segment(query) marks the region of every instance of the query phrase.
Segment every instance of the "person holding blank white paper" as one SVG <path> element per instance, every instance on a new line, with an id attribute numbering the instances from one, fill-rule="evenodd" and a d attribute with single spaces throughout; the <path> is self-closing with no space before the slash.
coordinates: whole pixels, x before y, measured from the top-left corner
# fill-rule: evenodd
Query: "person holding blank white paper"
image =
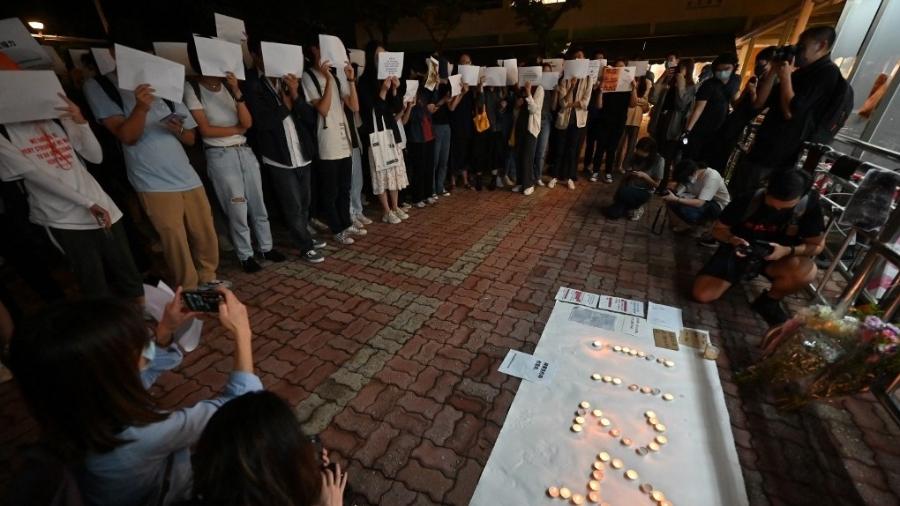
<path id="1" fill-rule="evenodd" d="M 321 189 L 320 202 L 330 229 L 339 244 L 349 245 L 354 243 L 353 235 L 359 236 L 367 234 L 365 229 L 354 227 L 350 215 L 350 197 L 352 170 L 351 124 L 344 110 L 345 105 L 354 113 L 360 111 L 355 83 L 355 73 L 352 66 L 347 64 L 337 71 L 345 74 L 348 89 L 341 90 L 337 78 L 332 73 L 329 61 L 321 59 L 317 40 L 305 47 L 314 66 L 306 69 L 302 78 L 302 86 L 307 100 L 319 114 L 317 122 L 318 157 L 315 164 L 317 180 Z"/>
<path id="2" fill-rule="evenodd" d="M 17 122 L 0 125 L 0 179 L 6 180 L 17 175 L 24 180 L 28 195 L 31 221 L 45 228 L 53 241 L 64 253 L 71 266 L 83 295 L 87 298 L 109 297 L 114 295 L 143 301 L 142 279 L 133 260 L 121 220 L 122 213 L 85 167 L 81 160 L 99 164 L 103 157 L 101 147 L 77 105 L 59 93 L 61 119 Z"/>
<path id="3" fill-rule="evenodd" d="M 198 125 L 204 146 L 208 175 L 220 204 L 228 217 L 231 239 L 243 271 L 250 273 L 259 271 L 263 267 L 255 260 L 251 239 L 251 225 L 258 244 L 259 255 L 263 259 L 275 262 L 285 261 L 285 256 L 273 248 L 272 236 L 263 196 L 259 163 L 244 134 L 252 125 L 251 115 L 234 74 L 228 71 L 226 78 L 206 76 L 187 82 L 184 91 L 184 101 Z M 191 39 L 188 46 L 189 59 L 196 72 L 200 68 L 195 45 Z"/>
<path id="4" fill-rule="evenodd" d="M 219 260 L 218 241 L 213 224 L 211 209 L 201 180 L 192 166 L 182 145 L 194 145 L 196 123 L 185 105 L 158 98 L 150 84 L 139 84 L 133 91 L 118 89 L 117 73 L 126 70 L 119 61 L 119 69 L 106 76 L 98 76 L 85 82 L 84 93 L 94 115 L 122 144 L 129 179 L 147 215 L 160 237 L 166 262 L 173 275 L 173 285 L 188 289 L 211 288 L 223 283 L 215 277 Z M 101 85 L 100 79 L 109 80 Z"/>
<path id="5" fill-rule="evenodd" d="M 591 76 L 581 78 L 565 78 L 558 84 L 558 102 L 559 110 L 555 126 L 557 133 L 555 174 L 548 184 L 549 189 L 555 187 L 557 181 L 566 181 L 569 189 L 575 190 L 576 168 L 577 160 L 587 121 L 589 100 L 591 95 L 592 83 Z M 584 59 L 584 52 L 580 49 L 572 51 L 570 59 Z"/>
<path id="6" fill-rule="evenodd" d="M 518 110 L 514 130 L 516 167 L 517 171 L 517 186 L 511 190 L 515 192 L 520 191 L 527 196 L 532 194 L 534 190 L 533 170 L 536 145 L 541 127 L 541 112 L 543 105 L 544 91 L 540 84 L 527 81 L 518 91 L 518 96 L 516 100 L 516 106 Z"/>

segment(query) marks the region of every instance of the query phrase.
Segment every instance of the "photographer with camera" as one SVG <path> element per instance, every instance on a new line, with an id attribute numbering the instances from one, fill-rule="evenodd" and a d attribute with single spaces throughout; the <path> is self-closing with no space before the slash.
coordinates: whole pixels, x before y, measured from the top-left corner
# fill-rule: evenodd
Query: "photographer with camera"
<path id="1" fill-rule="evenodd" d="M 783 298 L 800 290 L 815 278 L 817 270 L 812 258 L 822 251 L 824 244 L 824 216 L 816 193 L 810 191 L 810 179 L 803 171 L 791 169 L 771 179 L 767 188 L 739 197 L 724 209 L 712 230 L 712 236 L 722 244 L 698 275 L 693 286 L 693 298 L 699 302 L 706 303 L 719 299 L 732 285 L 752 279 L 761 274 L 771 280 L 772 288 L 762 293 L 752 304 L 752 308 L 772 327 L 789 319 L 780 302 Z"/>
<path id="2" fill-rule="evenodd" d="M 755 143 L 735 171 L 728 188 L 736 195 L 752 191 L 760 187 L 771 174 L 780 173 L 793 167 L 805 141 L 828 142 L 846 118 L 845 109 L 852 106 L 852 92 L 835 64 L 831 61 L 830 54 L 836 36 L 833 27 L 817 26 L 806 30 L 801 34 L 798 45 L 777 47 L 773 54 L 771 67 L 758 81 L 754 105 L 756 109 L 769 108 L 765 119 L 757 131 Z"/>

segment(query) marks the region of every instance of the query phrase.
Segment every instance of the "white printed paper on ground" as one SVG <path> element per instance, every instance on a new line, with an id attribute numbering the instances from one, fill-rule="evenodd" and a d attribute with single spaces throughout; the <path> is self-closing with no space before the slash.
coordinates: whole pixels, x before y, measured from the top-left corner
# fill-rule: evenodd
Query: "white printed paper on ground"
<path id="1" fill-rule="evenodd" d="M 650 504 L 650 498 L 638 488 L 641 483 L 650 483 L 676 505 L 712 505 L 747 506 L 748 500 L 716 364 L 703 358 L 693 349 L 684 347 L 678 352 L 654 349 L 647 326 L 639 336 L 616 334 L 597 338 L 596 329 L 569 320 L 571 305 L 556 303 L 533 354 L 552 363 L 556 370 L 551 389 L 525 381 L 520 384 L 470 503 L 474 506 L 561 505 L 547 496 L 548 486 L 565 487 L 586 497 L 594 462 L 602 451 L 623 462 L 620 470 L 607 464 L 600 485 L 602 500 L 610 504 L 625 505 Z M 672 362 L 673 367 L 611 349 L 607 345 L 626 346 Z M 647 444 L 660 434 L 668 439 L 657 451 L 641 457 L 634 449 Z M 572 430 L 574 413 L 584 400 L 589 404 L 580 433 Z M 666 430 L 662 435 L 647 423 L 644 412 L 652 410 Z M 627 447 L 607 433 L 613 426 L 633 442 Z M 658 394 L 630 390 L 630 384 L 660 389 Z M 593 410 L 599 409 L 611 425 L 603 428 Z M 620 379 L 619 384 L 592 379 L 592 375 Z M 627 469 L 637 472 L 639 478 L 630 482 L 624 476 Z M 673 401 L 663 400 L 662 395 L 671 393 Z M 599 339 L 601 347 L 591 345 Z"/>
<path id="2" fill-rule="evenodd" d="M 600 295 L 598 306 L 598 309 L 601 309 L 626 314 L 644 317 L 644 306 L 643 302 L 605 295 Z"/>
<path id="3" fill-rule="evenodd" d="M 579 306 L 574 306 L 569 316 L 569 320 L 585 325 L 597 328 L 608 332 L 619 333 L 624 333 L 635 336 L 640 335 L 643 331 L 645 320 L 634 316 L 618 314 Z"/>
<path id="4" fill-rule="evenodd" d="M 555 299 L 559 301 L 582 305 L 593 308 L 596 308 L 598 304 L 600 295 L 566 287 L 560 287 L 556 295 Z"/>
<path id="5" fill-rule="evenodd" d="M 670 330 L 676 333 L 680 332 L 683 326 L 682 317 L 682 310 L 674 307 L 649 302 L 647 316 L 648 323 L 655 328 L 660 328 Z"/>
<path id="6" fill-rule="evenodd" d="M 521 378 L 534 383 L 550 383 L 557 369 L 548 362 L 528 354 L 514 350 L 509 350 L 506 356 L 498 369 L 499 372 Z"/>

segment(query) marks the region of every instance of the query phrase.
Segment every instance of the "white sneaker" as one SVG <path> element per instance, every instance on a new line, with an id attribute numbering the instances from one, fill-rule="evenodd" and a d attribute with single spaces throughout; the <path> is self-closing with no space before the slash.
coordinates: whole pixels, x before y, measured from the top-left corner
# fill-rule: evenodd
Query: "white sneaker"
<path id="1" fill-rule="evenodd" d="M 348 235 L 346 231 L 339 233 L 334 235 L 334 238 L 337 243 L 345 245 L 351 245 L 355 242 L 353 238 Z"/>
<path id="2" fill-rule="evenodd" d="M 555 178 L 551 178 L 547 185 L 547 187 L 552 189 L 553 188 L 555 187 L 557 183 L 557 179 Z"/>
<path id="3" fill-rule="evenodd" d="M 545 184 L 542 179 L 538 179 L 536 182 L 538 186 L 543 187 L 545 186 Z"/>
<path id="4" fill-rule="evenodd" d="M 373 221 L 362 214 L 358 214 L 356 217 L 357 220 L 364 225 L 368 225 L 373 223 Z"/>
<path id="5" fill-rule="evenodd" d="M 400 209 L 404 210 L 408 210 L 412 207 L 410 203 L 404 202 L 401 206 L 400 204 Z"/>
<path id="6" fill-rule="evenodd" d="M 632 211 L 630 218 L 631 221 L 636 221 L 640 220 L 644 213 L 644 207 L 642 206 Z"/>
<path id="7" fill-rule="evenodd" d="M 396 215 L 396 216 L 402 220 L 405 220 L 409 218 L 409 216 L 405 211 L 401 209 L 398 209 L 392 212 Z"/>
<path id="8" fill-rule="evenodd" d="M 607 173 L 604 177 L 604 182 L 608 184 L 615 182 L 611 173 Z"/>
<path id="9" fill-rule="evenodd" d="M 420 208 L 422 208 L 426 207 L 426 203 L 424 201 L 420 201 L 415 204 L 415 207 Z"/>
<path id="10" fill-rule="evenodd" d="M 517 193 L 522 191 L 522 189 L 521 185 L 515 185 L 511 190 L 512 192 L 516 192 Z"/>
<path id="11" fill-rule="evenodd" d="M 534 192 L 534 187 L 532 186 L 524 190 L 523 195 L 528 196 L 533 194 Z"/>
<path id="12" fill-rule="evenodd" d="M 436 203 L 436 199 L 434 197 L 430 197 L 426 199 L 425 202 L 430 205 L 434 205 Z"/>
<path id="13" fill-rule="evenodd" d="M 430 197 L 436 201 L 439 200 L 439 196 L 437 194 L 435 194 Z"/>
<path id="14" fill-rule="evenodd" d="M 592 173 L 589 179 L 589 181 L 593 182 L 597 182 L 599 180 L 600 174 L 598 173 Z"/>
<path id="15" fill-rule="evenodd" d="M 569 179 L 567 183 L 567 185 L 570 190 L 574 190 L 575 188 L 575 184 L 574 180 L 570 179 Z"/>
<path id="16" fill-rule="evenodd" d="M 349 226 L 345 231 L 345 233 L 347 233 L 351 235 L 363 236 L 367 235 L 367 230 L 364 228 L 353 226 Z"/>
<path id="17" fill-rule="evenodd" d="M 451 193 L 449 191 L 445 191 L 442 195 L 443 197 L 447 197 L 451 196 Z"/>
<path id="18" fill-rule="evenodd" d="M 361 221 L 354 217 L 351 221 L 353 227 L 360 229 L 364 228 L 364 226 Z"/>
<path id="19" fill-rule="evenodd" d="M 383 222 L 393 224 L 397 224 L 401 222 L 401 218 L 398 216 L 393 212 L 387 212 L 389 213 L 385 213 L 382 219 Z"/>
<path id="20" fill-rule="evenodd" d="M 504 176 L 504 181 L 505 185 L 510 186 L 514 185 L 516 183 L 508 176 Z"/>

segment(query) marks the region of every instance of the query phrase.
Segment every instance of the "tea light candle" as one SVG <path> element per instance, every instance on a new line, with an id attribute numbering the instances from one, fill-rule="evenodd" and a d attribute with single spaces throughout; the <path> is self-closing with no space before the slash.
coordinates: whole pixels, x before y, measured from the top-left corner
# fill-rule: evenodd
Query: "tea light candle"
<path id="1" fill-rule="evenodd" d="M 652 451 L 656 452 L 660 451 L 660 445 L 656 442 L 655 441 L 651 441 L 646 447 Z"/>
<path id="2" fill-rule="evenodd" d="M 639 489 L 640 489 L 642 493 L 648 494 L 652 492 L 653 490 L 653 486 L 649 483 L 645 483 L 640 485 Z"/>
<path id="3" fill-rule="evenodd" d="M 633 442 L 632 439 L 625 437 L 620 441 L 623 446 L 631 446 Z"/>
<path id="4" fill-rule="evenodd" d="M 630 469 L 625 472 L 625 478 L 629 480 L 637 480 L 639 476 L 637 472 L 634 470 Z"/>
<path id="5" fill-rule="evenodd" d="M 641 358 L 645 358 L 646 357 L 646 353 L 642 351 L 640 351 L 636 354 Z"/>
<path id="6" fill-rule="evenodd" d="M 583 401 L 578 405 L 582 408 L 585 409 L 589 409 L 590 407 L 590 403 L 587 401 Z"/>
<path id="7" fill-rule="evenodd" d="M 596 340 L 592 342 L 592 346 L 595 348 L 602 348 L 602 344 L 600 341 Z"/>
<path id="8" fill-rule="evenodd" d="M 601 426 L 607 427 L 611 425 L 611 423 L 609 419 L 605 418 L 601 418 L 599 422 Z"/>
<path id="9" fill-rule="evenodd" d="M 606 452 L 600 452 L 598 455 L 598 459 L 603 462 L 608 462 L 610 459 L 610 455 Z"/>
<path id="10" fill-rule="evenodd" d="M 551 498 L 558 498 L 560 494 L 559 488 L 555 487 L 556 486 L 552 486 L 548 488 L 547 493 Z"/>
<path id="11" fill-rule="evenodd" d="M 665 496 L 662 491 L 656 490 L 652 490 L 650 494 L 652 499 L 657 502 L 661 502 L 665 500 Z"/>
<path id="12" fill-rule="evenodd" d="M 647 386 L 643 386 L 645 387 L 641 387 L 640 391 L 645 394 L 649 394 L 652 390 L 652 388 Z"/>
<path id="13" fill-rule="evenodd" d="M 602 381 L 608 383 L 612 381 L 612 377 L 607 375 L 602 377 Z"/>
<path id="14" fill-rule="evenodd" d="M 595 470 L 594 472 L 602 472 L 604 468 L 604 466 L 603 462 L 597 461 L 595 461 L 592 466 Z"/>
<path id="15" fill-rule="evenodd" d="M 592 473 L 592 477 L 596 480 L 602 480 L 604 477 L 604 471 L 601 469 L 595 469 Z"/>
<path id="16" fill-rule="evenodd" d="M 601 502 L 601 497 L 599 493 L 600 492 L 591 491 L 593 492 L 589 492 L 588 497 L 591 503 L 592 503 L 596 504 Z"/>
<path id="17" fill-rule="evenodd" d="M 590 480 L 588 486 L 592 491 L 596 491 L 600 490 L 600 482 L 596 480 Z"/>
<path id="18" fill-rule="evenodd" d="M 655 425 L 654 423 L 654 428 L 656 431 L 661 433 L 666 431 L 666 427 L 664 424 L 660 423 L 656 423 Z"/>
<path id="19" fill-rule="evenodd" d="M 617 429 L 612 429 L 609 431 L 609 435 L 612 437 L 616 438 L 620 436 L 620 431 Z"/>
<path id="20" fill-rule="evenodd" d="M 660 445 L 665 445 L 668 441 L 667 437 L 663 435 L 659 435 L 654 438 L 655 442 L 659 444 Z"/>
<path id="21" fill-rule="evenodd" d="M 666 393 L 662 395 L 663 400 L 667 401 L 671 401 L 675 398 L 674 397 L 673 395 L 669 393 Z"/>
<path id="22" fill-rule="evenodd" d="M 632 384 L 627 388 L 631 391 L 635 391 L 639 390 L 640 386 L 636 384 Z"/>
<path id="23" fill-rule="evenodd" d="M 707 344 L 704 350 L 704 358 L 708 360 L 717 360 L 719 353 L 719 349 L 715 346 L 711 344 Z"/>
<path id="24" fill-rule="evenodd" d="M 611 460 L 611 464 L 614 469 L 621 469 L 624 465 L 623 461 L 621 459 L 615 458 Z"/>
<path id="25" fill-rule="evenodd" d="M 622 347 L 621 350 L 624 353 L 630 353 L 631 349 L 628 347 Z"/>
<path id="26" fill-rule="evenodd" d="M 664 363 L 665 366 L 669 368 L 675 367 L 673 366 L 675 365 L 674 361 L 670 360 L 665 360 Z"/>
<path id="27" fill-rule="evenodd" d="M 652 426 L 654 426 L 658 424 L 659 423 L 657 418 L 648 418 L 647 421 L 648 424 Z"/>
<path id="28" fill-rule="evenodd" d="M 571 489 L 565 488 L 567 487 L 563 487 L 559 489 L 559 496 L 564 499 L 568 499 L 570 498 L 572 494 L 570 490 Z"/>
<path id="29" fill-rule="evenodd" d="M 615 385 L 621 385 L 622 383 L 622 379 L 617 377 L 616 377 L 612 379 L 612 383 Z"/>
<path id="30" fill-rule="evenodd" d="M 576 433 L 578 433 L 582 431 L 583 429 L 582 425 L 576 423 L 571 426 L 571 430 Z"/>
<path id="31" fill-rule="evenodd" d="M 616 346 L 613 346 L 613 350 L 617 352 L 618 352 L 622 351 L 622 347 L 618 345 L 614 345 Z"/>
<path id="32" fill-rule="evenodd" d="M 583 425 L 585 423 L 585 419 L 581 416 L 577 416 L 574 420 L 575 424 Z"/>
<path id="33" fill-rule="evenodd" d="M 645 412 L 644 415 L 647 418 L 656 418 L 657 414 L 653 411 L 649 410 Z"/>
<path id="34" fill-rule="evenodd" d="M 594 409 L 592 412 L 593 416 L 597 417 L 601 417 L 603 414 L 602 410 L 598 409 Z"/>
<path id="35" fill-rule="evenodd" d="M 597 380 L 602 380 L 602 376 L 600 374 L 596 373 L 595 373 L 591 375 L 592 380 L 598 381 Z"/>
<path id="36" fill-rule="evenodd" d="M 580 505 L 584 504 L 585 499 L 583 495 L 578 494 L 576 494 L 572 496 L 572 503 L 576 505 Z"/>

